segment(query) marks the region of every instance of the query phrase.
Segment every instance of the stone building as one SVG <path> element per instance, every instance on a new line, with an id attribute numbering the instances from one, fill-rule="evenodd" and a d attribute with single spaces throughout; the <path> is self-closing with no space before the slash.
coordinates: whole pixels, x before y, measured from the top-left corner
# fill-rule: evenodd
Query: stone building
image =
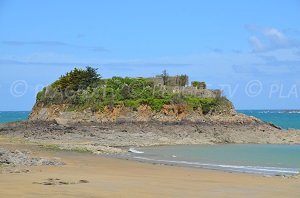
<path id="1" fill-rule="evenodd" d="M 189 82 L 188 77 L 187 75 L 168 76 L 167 76 L 165 80 L 162 76 L 158 75 L 158 76 L 147 78 L 149 80 L 154 82 L 154 85 L 158 85 L 175 86 L 187 86 Z"/>

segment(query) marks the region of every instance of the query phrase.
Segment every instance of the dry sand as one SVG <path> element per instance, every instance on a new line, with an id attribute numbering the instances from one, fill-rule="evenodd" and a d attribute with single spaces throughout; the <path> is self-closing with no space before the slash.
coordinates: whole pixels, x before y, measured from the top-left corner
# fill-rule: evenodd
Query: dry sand
<path id="1" fill-rule="evenodd" d="M 32 150 L 36 155 L 50 157 L 57 157 L 62 159 L 67 164 L 64 166 L 52 166 L 24 167 L 30 170 L 28 173 L 0 173 L 0 197 L 16 197 L 20 198 L 27 197 L 124 197 L 231 197 L 300 197 L 300 178 L 266 177 L 255 175 L 232 173 L 228 173 L 216 171 L 148 164 L 130 161 L 108 158 L 85 153 L 54 151 L 40 149 L 36 149 L 36 146 L 30 146 L 7 144 L 0 141 L 0 146 L 7 148 L 17 148 L 21 149 L 25 147 Z M 45 184 L 55 184 L 53 185 L 43 185 Z"/>

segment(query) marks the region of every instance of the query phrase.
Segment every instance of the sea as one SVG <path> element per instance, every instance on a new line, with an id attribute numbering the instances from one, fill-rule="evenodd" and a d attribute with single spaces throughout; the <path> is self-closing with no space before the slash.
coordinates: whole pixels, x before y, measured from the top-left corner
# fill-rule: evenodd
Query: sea
<path id="1" fill-rule="evenodd" d="M 300 171 L 300 145 L 282 145 L 270 144 L 266 145 L 262 144 L 224 144 L 222 145 L 184 145 L 168 146 L 146 147 L 131 149 L 132 153 L 124 154 L 127 158 L 139 161 L 160 164 L 172 165 L 197 168 L 202 168 L 214 170 L 220 170 L 228 172 L 235 172 L 268 175 L 297 175 Z"/>
<path id="2" fill-rule="evenodd" d="M 295 175 L 300 173 L 300 145 L 283 145 L 269 144 L 265 145 L 261 144 L 226 144 L 222 145 L 187 145 L 165 146 L 135 148 L 131 148 L 131 152 L 127 153 L 123 157 L 139 161 L 162 164 L 198 168 L 202 168 L 232 172 L 253 173 L 267 175 Z M 291 128 L 300 129 L 300 111 L 294 110 L 240 110 L 239 112 L 255 117 L 274 124 L 285 129 Z M 29 111 L 0 111 L 0 123 L 15 122 L 13 121 L 27 120 L 30 113 Z"/>
<path id="3" fill-rule="evenodd" d="M 16 121 L 27 120 L 30 113 L 30 111 L 0 111 L 0 124 L 3 123 L 13 122 Z"/>
<path id="4" fill-rule="evenodd" d="M 274 124 L 282 128 L 287 129 L 289 128 L 300 129 L 300 110 L 240 110 L 237 112 L 242 113 L 243 113 L 247 115 L 256 117 L 267 122 L 273 123 Z"/>

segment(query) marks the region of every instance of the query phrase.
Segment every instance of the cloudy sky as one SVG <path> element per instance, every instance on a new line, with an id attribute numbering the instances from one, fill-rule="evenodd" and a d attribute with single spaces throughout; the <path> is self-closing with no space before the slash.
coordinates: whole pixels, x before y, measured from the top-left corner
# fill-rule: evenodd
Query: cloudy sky
<path id="1" fill-rule="evenodd" d="M 224 1 L 170 0 L 158 1 L 142 0 L 76 1 L 46 0 L 42 1 L 0 0 L 0 110 L 30 110 L 35 100 L 35 95 L 38 90 L 56 80 L 59 76 L 75 67 L 84 67 L 88 65 L 95 67 L 99 67 L 99 71 L 103 77 L 120 76 L 150 76 L 158 74 L 165 68 L 169 74 L 188 74 L 191 80 L 206 81 L 210 88 L 215 89 L 221 88 L 238 109 L 300 109 L 300 0 L 263 0 L 232 0 Z"/>

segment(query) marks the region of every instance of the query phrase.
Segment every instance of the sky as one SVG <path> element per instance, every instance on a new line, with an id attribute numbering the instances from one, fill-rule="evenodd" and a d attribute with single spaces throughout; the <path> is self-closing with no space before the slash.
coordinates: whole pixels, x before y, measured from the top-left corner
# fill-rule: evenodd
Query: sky
<path id="1" fill-rule="evenodd" d="M 165 68 L 170 75 L 185 74 L 189 75 L 190 81 L 194 80 L 205 81 L 210 89 L 222 89 L 225 96 L 229 98 L 237 109 L 300 109 L 300 0 L 230 0 L 224 1 L 218 0 L 180 0 L 125 0 L 96 0 L 25 0 L 0 0 L 0 111 L 32 110 L 37 92 L 57 79 L 63 74 L 75 67 L 82 68 L 89 66 L 98 68 L 102 77 L 123 76 L 135 77 L 144 76 L 152 76 L 160 74 Z"/>

